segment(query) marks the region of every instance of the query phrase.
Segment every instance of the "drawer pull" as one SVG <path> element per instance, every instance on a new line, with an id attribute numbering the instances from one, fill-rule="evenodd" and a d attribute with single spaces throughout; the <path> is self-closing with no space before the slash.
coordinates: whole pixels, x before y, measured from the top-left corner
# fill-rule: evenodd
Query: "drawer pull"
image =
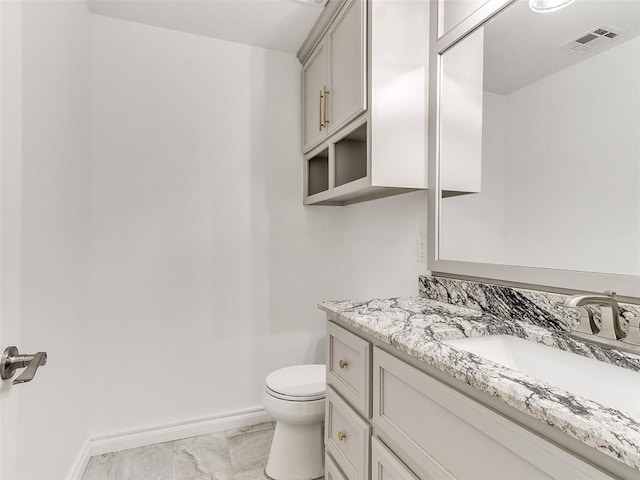
<path id="1" fill-rule="evenodd" d="M 348 362 L 344 360 L 340 360 L 339 363 L 339 367 L 342 369 L 346 368 L 348 366 Z"/>
<path id="2" fill-rule="evenodd" d="M 337 437 L 339 441 L 343 441 L 347 436 L 345 432 L 341 431 L 338 431 L 337 436 Z"/>

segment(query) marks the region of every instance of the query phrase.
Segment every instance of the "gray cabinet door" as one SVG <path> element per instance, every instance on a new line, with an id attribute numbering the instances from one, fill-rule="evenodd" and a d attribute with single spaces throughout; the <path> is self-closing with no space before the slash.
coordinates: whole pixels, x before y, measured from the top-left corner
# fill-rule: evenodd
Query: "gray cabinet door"
<path id="1" fill-rule="evenodd" d="M 375 437 L 372 438 L 371 476 L 371 480 L 419 480 L 383 443 Z"/>
<path id="2" fill-rule="evenodd" d="M 362 0 L 349 0 L 345 5 L 328 33 L 329 65 L 329 94 L 327 98 L 327 114 L 329 135 L 338 130 L 366 110 L 366 12 L 367 2 Z"/>
<path id="3" fill-rule="evenodd" d="M 548 479 L 612 479 L 609 476 L 480 404 L 380 349 L 374 347 L 373 374 L 373 424 L 381 438 L 390 441 L 396 454 L 422 478 L 472 478 L 477 480 Z"/>
<path id="4" fill-rule="evenodd" d="M 303 121 L 303 152 L 308 151 L 327 137 L 327 129 L 321 127 L 321 115 L 323 112 L 321 92 L 327 87 L 327 54 L 326 43 L 321 42 L 317 47 L 303 67 L 302 73 Z"/>

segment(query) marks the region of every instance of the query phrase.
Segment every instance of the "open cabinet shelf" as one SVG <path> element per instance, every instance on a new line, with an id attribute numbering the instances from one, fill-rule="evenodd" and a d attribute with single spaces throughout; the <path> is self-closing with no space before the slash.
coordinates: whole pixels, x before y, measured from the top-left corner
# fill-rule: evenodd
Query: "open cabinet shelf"
<path id="1" fill-rule="evenodd" d="M 305 158 L 305 180 L 304 205 L 343 205 L 417 190 L 417 188 L 404 188 L 374 185 L 371 172 L 370 137 L 368 127 L 367 116 L 363 115 L 358 121 L 346 128 L 338 135 L 330 140 L 328 144 L 310 152 Z"/>
<path id="2" fill-rule="evenodd" d="M 308 172 L 307 179 L 307 189 L 308 195 L 314 195 L 328 190 L 329 186 L 329 167 L 328 148 L 326 148 L 307 160 L 307 168 Z"/>
<path id="3" fill-rule="evenodd" d="M 355 130 L 334 143 L 334 186 L 341 186 L 356 180 L 367 177 L 367 133 L 366 129 L 367 125 L 363 124 Z"/>

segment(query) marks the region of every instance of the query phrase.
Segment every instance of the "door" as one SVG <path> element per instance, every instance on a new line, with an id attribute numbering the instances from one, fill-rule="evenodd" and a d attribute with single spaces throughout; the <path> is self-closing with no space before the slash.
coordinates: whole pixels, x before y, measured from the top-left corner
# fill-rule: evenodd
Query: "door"
<path id="1" fill-rule="evenodd" d="M 20 345 L 19 331 L 20 305 L 20 202 L 21 114 L 22 107 L 21 94 L 21 8 L 17 2 L 0 2 L 0 351 L 9 345 Z M 0 384 L 0 478 L 14 478 L 16 474 L 17 452 L 17 417 L 20 389 L 12 387 L 11 382 L 3 381 Z"/>
<path id="2" fill-rule="evenodd" d="M 90 237 L 91 233 L 90 160 L 90 110 L 89 13 L 83 1 L 16 1 L 0 1 L 0 354 L 6 347 L 15 345 L 23 355 L 47 350 L 48 362 L 37 370 L 33 381 L 15 385 L 11 382 L 25 370 L 18 370 L 12 380 L 0 380 L 0 479 L 69 479 L 78 477 L 88 452 L 90 375 Z"/>

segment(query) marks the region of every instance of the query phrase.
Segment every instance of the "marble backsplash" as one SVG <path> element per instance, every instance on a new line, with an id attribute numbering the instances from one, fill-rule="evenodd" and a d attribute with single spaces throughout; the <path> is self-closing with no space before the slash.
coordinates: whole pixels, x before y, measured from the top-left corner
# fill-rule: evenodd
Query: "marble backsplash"
<path id="1" fill-rule="evenodd" d="M 553 330 L 567 331 L 580 320 L 576 309 L 556 305 L 565 299 L 568 295 L 512 287 L 486 284 L 443 277 L 419 276 L 419 295 L 423 297 L 492 314 L 503 318 L 526 321 Z M 620 303 L 620 312 L 625 318 L 640 317 L 640 306 L 626 303 Z M 595 317 L 599 316 L 599 308 L 592 309 Z"/>

